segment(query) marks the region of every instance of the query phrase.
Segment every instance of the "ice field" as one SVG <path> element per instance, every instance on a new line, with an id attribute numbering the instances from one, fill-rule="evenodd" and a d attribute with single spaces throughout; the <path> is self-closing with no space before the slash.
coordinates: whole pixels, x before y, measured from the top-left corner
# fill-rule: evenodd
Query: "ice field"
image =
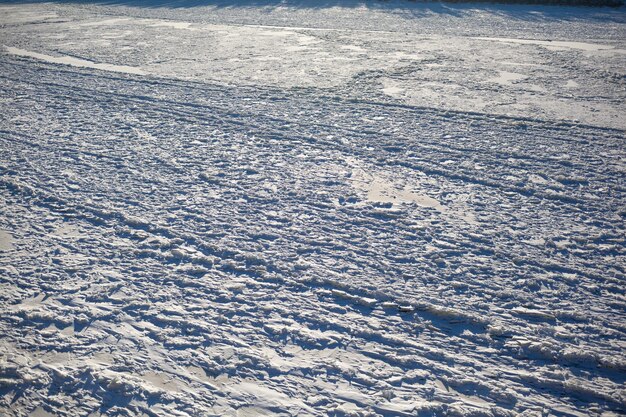
<path id="1" fill-rule="evenodd" d="M 0 416 L 61 416 L 621 416 L 626 409 L 626 9 L 406 2 L 254 1 L 122 1 L 0 4 Z"/>

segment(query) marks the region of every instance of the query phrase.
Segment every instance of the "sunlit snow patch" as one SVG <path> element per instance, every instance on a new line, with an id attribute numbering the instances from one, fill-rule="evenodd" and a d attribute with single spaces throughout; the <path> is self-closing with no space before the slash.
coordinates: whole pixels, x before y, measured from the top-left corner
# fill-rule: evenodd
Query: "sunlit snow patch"
<path id="1" fill-rule="evenodd" d="M 112 19 L 98 20 L 96 21 L 81 23 L 80 26 L 113 26 L 123 24 L 127 24 L 144 25 L 150 27 L 169 27 L 177 29 L 192 30 L 198 30 L 191 27 L 192 23 L 183 21 L 162 19 L 148 19 L 126 18 L 114 18 Z"/>
<path id="2" fill-rule="evenodd" d="M 37 407 L 36 409 L 29 414 L 32 417 L 52 417 L 55 415 L 51 413 L 50 413 L 43 408 L 41 407 Z"/>
<path id="3" fill-rule="evenodd" d="M 473 39 L 489 41 L 534 45 L 544 46 L 548 48 L 554 50 L 575 49 L 590 52 L 597 51 L 610 50 L 616 53 L 626 53 L 626 51 L 621 49 L 617 49 L 613 46 L 600 44 L 582 42 L 564 41 L 539 40 L 525 39 L 502 38 L 494 37 L 474 37 Z"/>
<path id="4" fill-rule="evenodd" d="M 397 86 L 397 85 L 398 84 L 391 80 L 386 79 L 382 81 L 383 85 L 383 90 L 382 88 L 383 93 L 391 97 L 396 98 L 401 98 L 403 93 L 405 89 Z"/>
<path id="5" fill-rule="evenodd" d="M 157 388 L 166 391 L 182 391 L 180 386 L 183 382 L 179 380 L 173 378 L 169 375 L 164 373 L 154 372 L 146 372 L 141 375 L 143 379 Z"/>
<path id="6" fill-rule="evenodd" d="M 9 251 L 13 249 L 13 239 L 11 234 L 5 231 L 1 230 L 0 231 L 0 252 L 3 251 Z"/>
<path id="7" fill-rule="evenodd" d="M 517 73 L 505 71 L 499 71 L 499 75 L 489 80 L 498 84 L 507 85 L 512 85 L 514 82 L 522 80 L 528 77 L 524 75 Z"/>
<path id="8" fill-rule="evenodd" d="M 90 68 L 106 71 L 126 73 L 140 75 L 144 75 L 147 73 L 136 67 L 103 63 L 98 63 L 91 61 L 68 56 L 53 56 L 39 53 L 18 48 L 4 46 L 5 50 L 10 54 L 18 56 L 27 57 L 45 61 L 50 63 L 66 65 L 77 67 Z"/>
<path id="9" fill-rule="evenodd" d="M 116 24 L 128 22 L 131 19 L 127 18 L 114 18 L 110 19 L 100 20 L 97 21 L 82 23 L 78 26 L 87 26 L 85 27 L 94 26 L 99 26 L 116 25 Z"/>
<path id="10" fill-rule="evenodd" d="M 354 187 L 367 193 L 367 200 L 372 202 L 383 203 L 391 203 L 394 205 L 405 203 L 414 203 L 423 207 L 431 207 L 443 213 L 444 209 L 441 205 L 438 200 L 423 194 L 418 194 L 404 187 L 400 187 L 375 174 L 369 174 L 360 169 L 353 171 L 352 176 Z"/>

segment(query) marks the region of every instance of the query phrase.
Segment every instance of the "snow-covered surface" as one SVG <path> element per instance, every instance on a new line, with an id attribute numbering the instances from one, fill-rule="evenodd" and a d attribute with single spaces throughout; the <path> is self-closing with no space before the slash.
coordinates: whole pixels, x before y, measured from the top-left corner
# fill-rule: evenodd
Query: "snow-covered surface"
<path id="1" fill-rule="evenodd" d="M 626 15 L 623 9 L 603 9 L 403 3 L 134 2 L 115 4 L 0 4 L 0 414 L 21 416 L 184 415 L 292 415 L 619 416 L 626 411 L 626 292 L 625 287 L 626 149 L 625 143 Z"/>

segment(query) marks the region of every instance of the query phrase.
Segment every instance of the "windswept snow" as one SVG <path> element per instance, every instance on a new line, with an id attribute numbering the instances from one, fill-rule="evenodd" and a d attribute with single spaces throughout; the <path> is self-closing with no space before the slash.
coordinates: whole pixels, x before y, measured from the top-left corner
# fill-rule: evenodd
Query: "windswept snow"
<path id="1" fill-rule="evenodd" d="M 143 71 L 138 68 L 124 65 L 114 65 L 103 63 L 95 63 L 91 61 L 68 56 L 52 56 L 12 47 L 5 47 L 6 51 L 10 54 L 22 57 L 28 57 L 33 58 L 51 63 L 80 67 L 96 69 L 105 71 L 120 72 L 139 75 L 146 75 Z"/>
<path id="2" fill-rule="evenodd" d="M 0 414 L 16 416 L 210 416 L 304 415 L 401 416 L 617 416 L 626 413 L 626 274 L 625 15 L 623 10 L 504 6 L 448 6 L 389 2 L 352 6 L 316 4 L 169 5 L 54 3 L 0 5 L 0 353 Z"/>

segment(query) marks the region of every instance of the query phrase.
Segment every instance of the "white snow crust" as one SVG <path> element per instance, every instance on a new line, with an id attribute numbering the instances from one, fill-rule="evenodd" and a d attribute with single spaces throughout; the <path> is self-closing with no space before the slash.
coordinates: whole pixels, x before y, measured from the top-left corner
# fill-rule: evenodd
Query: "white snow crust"
<path id="1" fill-rule="evenodd" d="M 626 104 L 626 13 L 621 9 L 385 2 L 121 1 L 0 4 L 0 414 L 8 416 L 541 416 L 618 416 L 626 413 Z"/>

